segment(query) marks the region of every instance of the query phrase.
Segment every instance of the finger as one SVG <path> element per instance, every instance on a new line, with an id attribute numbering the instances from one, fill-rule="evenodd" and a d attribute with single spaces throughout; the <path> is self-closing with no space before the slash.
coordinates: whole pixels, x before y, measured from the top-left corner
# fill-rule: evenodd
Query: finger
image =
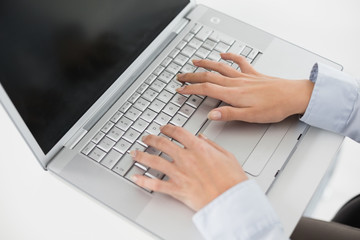
<path id="1" fill-rule="evenodd" d="M 209 112 L 208 117 L 210 120 L 223 121 L 230 121 L 237 120 L 249 122 L 256 122 L 256 117 L 252 108 L 246 107 L 242 108 L 227 106 L 223 106 L 225 107 L 216 108 Z"/>
<path id="2" fill-rule="evenodd" d="M 238 64 L 242 72 L 248 74 L 252 74 L 257 75 L 258 73 L 251 65 L 249 62 L 247 62 L 245 57 L 236 54 L 230 53 L 222 53 L 221 55 L 222 59 L 226 60 L 230 60 Z"/>
<path id="3" fill-rule="evenodd" d="M 204 135 L 201 133 L 197 136 L 200 138 L 207 142 L 207 143 L 219 151 L 225 154 L 228 152 L 223 148 L 214 142 L 209 139 Z"/>
<path id="4" fill-rule="evenodd" d="M 134 175 L 132 178 L 132 179 L 135 183 L 141 187 L 154 191 L 163 193 L 171 195 L 175 192 L 173 185 L 169 182 L 168 181 L 164 181 L 157 179 L 150 178 L 142 175 Z"/>
<path id="5" fill-rule="evenodd" d="M 197 140 L 197 139 L 194 135 L 187 131 L 183 128 L 169 124 L 162 127 L 161 128 L 161 132 L 166 135 L 176 140 L 180 143 L 186 148 L 192 148 L 195 144 Z"/>
<path id="6" fill-rule="evenodd" d="M 177 78 L 180 82 L 199 83 L 203 83 L 207 82 L 215 84 L 222 86 L 233 86 L 235 82 L 231 79 L 227 77 L 211 72 L 200 72 L 198 73 L 193 73 L 179 74 L 178 73 Z"/>
<path id="7" fill-rule="evenodd" d="M 149 154 L 149 153 L 139 151 L 135 150 L 137 151 L 132 151 L 131 154 L 132 155 L 134 160 L 144 165 L 157 170 L 173 178 L 176 174 L 176 169 L 175 165 L 164 159 L 158 156 Z"/>
<path id="8" fill-rule="evenodd" d="M 167 138 L 153 135 L 147 135 L 142 138 L 142 141 L 146 144 L 155 148 L 161 151 L 162 152 L 164 152 L 172 158 L 174 159 L 174 158 L 179 152 L 179 151 L 183 149 L 168 139 Z"/>
<path id="9" fill-rule="evenodd" d="M 241 73 L 230 66 L 226 64 L 219 62 L 217 62 L 205 59 L 203 60 L 193 60 L 194 65 L 198 67 L 201 67 L 206 69 L 213 70 L 225 76 L 230 77 L 232 78 L 241 76 Z"/>
<path id="10" fill-rule="evenodd" d="M 211 83 L 200 83 L 196 84 L 186 85 L 180 88 L 176 89 L 176 91 L 182 94 L 195 94 L 205 96 L 207 96 L 221 100 L 228 103 L 232 100 L 232 89 L 228 87 L 221 86 Z"/>

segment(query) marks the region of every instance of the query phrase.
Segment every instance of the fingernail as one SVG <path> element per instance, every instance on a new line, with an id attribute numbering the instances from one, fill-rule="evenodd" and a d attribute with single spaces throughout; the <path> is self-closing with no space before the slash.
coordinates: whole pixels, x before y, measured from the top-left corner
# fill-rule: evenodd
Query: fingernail
<path id="1" fill-rule="evenodd" d="M 164 125 L 163 125 L 158 128 L 161 130 L 166 126 Z"/>
<path id="2" fill-rule="evenodd" d="M 131 149 L 130 154 L 132 157 L 133 158 L 137 157 L 136 156 L 136 150 L 132 150 Z"/>
<path id="3" fill-rule="evenodd" d="M 134 175 L 131 177 L 132 181 L 136 182 L 138 179 L 139 178 L 135 175 Z"/>
<path id="4" fill-rule="evenodd" d="M 217 111 L 212 111 L 208 114 L 208 118 L 212 120 L 217 120 L 221 119 L 221 112 Z"/>
<path id="5" fill-rule="evenodd" d="M 177 80 L 178 80 L 185 74 L 177 74 L 176 76 Z"/>
<path id="6" fill-rule="evenodd" d="M 195 64 L 200 62 L 200 60 L 196 59 L 194 59 L 191 61 Z"/>
<path id="7" fill-rule="evenodd" d="M 143 143 L 146 139 L 148 135 L 146 135 L 142 137 L 142 138 Z"/>
<path id="8" fill-rule="evenodd" d="M 179 92 L 183 91 L 185 88 L 185 86 L 182 87 L 178 88 L 177 87 L 176 91 Z"/>

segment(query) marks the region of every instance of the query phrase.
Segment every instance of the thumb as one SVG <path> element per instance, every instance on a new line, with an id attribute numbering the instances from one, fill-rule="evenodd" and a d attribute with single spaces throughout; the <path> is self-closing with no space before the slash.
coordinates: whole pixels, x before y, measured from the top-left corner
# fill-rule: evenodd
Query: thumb
<path id="1" fill-rule="evenodd" d="M 241 120 L 242 121 L 250 121 L 251 119 L 252 114 L 251 113 L 250 108 L 240 108 L 228 106 L 223 106 L 225 107 L 220 107 L 213 110 L 209 112 L 208 117 L 210 120 L 223 121 Z"/>

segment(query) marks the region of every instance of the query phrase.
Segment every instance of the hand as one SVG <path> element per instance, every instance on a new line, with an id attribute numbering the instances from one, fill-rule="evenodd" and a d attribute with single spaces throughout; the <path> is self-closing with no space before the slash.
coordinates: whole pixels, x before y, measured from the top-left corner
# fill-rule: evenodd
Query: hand
<path id="1" fill-rule="evenodd" d="M 215 62 L 208 60 L 201 60 L 193 61 L 194 65 L 207 69 L 216 71 L 217 73 L 210 72 L 179 74 L 177 80 L 184 82 L 195 83 L 179 88 L 177 91 L 182 94 L 195 94 L 209 96 L 220 100 L 231 105 L 217 108 L 211 111 L 208 116 L 210 120 L 220 120 L 224 121 L 237 120 L 260 123 L 278 122 L 293 114 L 303 114 L 307 107 L 315 84 L 308 80 L 289 80 L 267 76 L 256 71 L 243 57 L 230 53 L 225 53 L 220 56 L 225 60 L 231 60 L 239 65 L 241 72 L 234 69 L 227 64 Z"/>
<path id="2" fill-rule="evenodd" d="M 160 157 L 139 151 L 132 151 L 131 153 L 134 159 L 140 163 L 163 172 L 169 177 L 168 181 L 153 179 L 143 176 L 136 175 L 133 180 L 140 186 L 155 191 L 168 194 L 177 199 L 196 211 L 200 209 L 227 190 L 233 186 L 247 179 L 246 175 L 234 156 L 202 135 L 196 137 L 184 129 L 173 125 L 167 125 L 161 128 L 162 133 L 176 140 L 184 146 L 183 148 L 168 139 L 164 137 L 150 135 L 143 137 L 143 142 L 148 145 L 156 148 L 170 156 L 173 160 L 173 163 Z"/>

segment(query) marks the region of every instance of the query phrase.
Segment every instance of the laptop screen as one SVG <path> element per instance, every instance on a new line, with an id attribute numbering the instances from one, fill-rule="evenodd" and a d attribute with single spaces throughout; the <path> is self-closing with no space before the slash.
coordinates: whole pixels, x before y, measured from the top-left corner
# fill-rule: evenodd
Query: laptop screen
<path id="1" fill-rule="evenodd" d="M 123 72 L 189 2 L 188 0 L 66 0 L 1 0 L 0 6 L 0 80 L 2 85 L 42 149 L 46 154 L 73 125 L 110 86 Z"/>

